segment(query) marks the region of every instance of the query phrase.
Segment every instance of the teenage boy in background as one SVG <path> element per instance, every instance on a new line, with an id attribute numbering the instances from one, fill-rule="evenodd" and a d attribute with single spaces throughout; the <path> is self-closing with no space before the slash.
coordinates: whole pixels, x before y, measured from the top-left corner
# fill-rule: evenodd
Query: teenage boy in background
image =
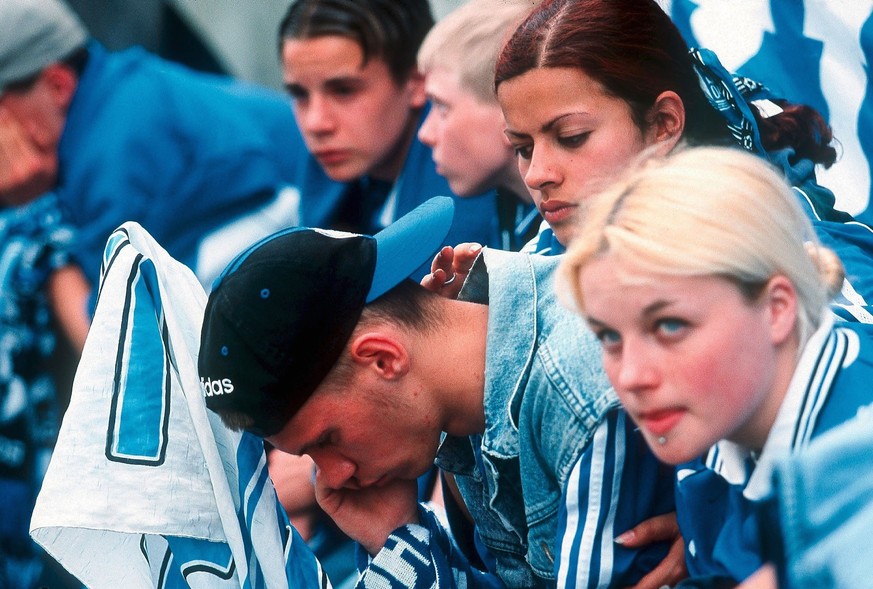
<path id="1" fill-rule="evenodd" d="M 516 154 L 504 132 L 505 121 L 494 91 L 494 68 L 498 54 L 504 42 L 535 4 L 528 0 L 471 0 L 441 19 L 428 33 L 418 53 L 419 70 L 425 75 L 425 90 L 433 105 L 418 133 L 419 140 L 432 148 L 437 171 L 446 178 L 455 193 L 464 197 L 495 189 L 502 250 L 518 251 L 535 236 L 541 219 L 518 169 Z"/>

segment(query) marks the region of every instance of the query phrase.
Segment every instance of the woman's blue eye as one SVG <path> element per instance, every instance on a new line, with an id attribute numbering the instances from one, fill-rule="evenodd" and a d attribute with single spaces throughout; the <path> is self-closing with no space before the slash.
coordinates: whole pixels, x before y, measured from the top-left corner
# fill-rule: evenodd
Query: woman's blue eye
<path id="1" fill-rule="evenodd" d="M 682 331 L 687 326 L 687 322 L 683 321 L 683 320 L 667 318 L 668 319 L 662 319 L 657 322 L 657 329 L 667 335 L 673 335 Z"/>
<path id="2" fill-rule="evenodd" d="M 621 339 L 617 331 L 609 329 L 603 329 L 597 332 L 596 331 L 596 336 L 601 343 L 605 347 L 614 346 L 620 343 Z"/>

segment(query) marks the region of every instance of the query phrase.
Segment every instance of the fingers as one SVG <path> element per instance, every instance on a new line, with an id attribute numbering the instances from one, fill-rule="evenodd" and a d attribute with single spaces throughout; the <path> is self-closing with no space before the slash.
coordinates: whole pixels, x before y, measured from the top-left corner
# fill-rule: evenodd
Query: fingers
<path id="1" fill-rule="evenodd" d="M 451 274 L 454 254 L 454 249 L 450 246 L 444 246 L 436 255 L 433 260 L 431 266 L 431 273 L 438 271 L 436 270 L 441 270 L 447 274 Z"/>
<path id="2" fill-rule="evenodd" d="M 688 576 L 688 572 L 685 564 L 684 551 L 684 544 L 680 535 L 673 543 L 668 553 L 661 563 L 646 575 L 635 585 L 631 589 L 660 589 L 664 587 L 671 587 L 677 584 Z"/>
<path id="3" fill-rule="evenodd" d="M 454 247 L 444 246 L 433 259 L 431 266 L 431 273 L 425 276 L 420 283 L 423 287 L 445 298 L 456 298 L 474 262 L 481 252 L 482 248 L 481 244 L 469 242 L 460 244 Z"/>
<path id="4" fill-rule="evenodd" d="M 482 248 L 482 244 L 470 242 L 459 244 L 454 247 L 454 258 L 455 260 L 453 268 L 457 270 L 463 270 L 467 273 L 472 265 L 472 264 L 481 252 Z"/>
<path id="5" fill-rule="evenodd" d="M 447 276 L 445 271 L 441 269 L 438 269 L 423 277 L 420 283 L 423 287 L 432 292 L 440 294 L 442 289 L 447 284 Z"/>
<path id="6" fill-rule="evenodd" d="M 671 513 L 653 517 L 639 524 L 632 529 L 622 534 L 615 539 L 616 543 L 631 548 L 638 548 L 659 541 L 668 540 L 672 540 L 678 537 L 681 538 L 676 518 L 675 511 Z"/>
<path id="7" fill-rule="evenodd" d="M 444 246 L 436 255 L 433 260 L 431 266 L 431 273 L 423 277 L 420 283 L 426 289 L 441 295 L 442 291 L 448 280 L 453 275 L 452 265 L 453 259 L 453 248 L 450 246 Z"/>
<path id="8" fill-rule="evenodd" d="M 482 250 L 482 246 L 477 243 L 466 243 L 458 245 L 454 248 L 454 252 L 452 264 L 452 271 L 454 275 L 461 277 L 462 281 L 468 275 L 475 261 L 479 256 Z"/>

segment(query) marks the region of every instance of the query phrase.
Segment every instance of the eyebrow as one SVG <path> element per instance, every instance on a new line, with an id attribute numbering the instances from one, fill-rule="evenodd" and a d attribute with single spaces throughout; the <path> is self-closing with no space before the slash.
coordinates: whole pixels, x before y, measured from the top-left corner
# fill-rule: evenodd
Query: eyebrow
<path id="1" fill-rule="evenodd" d="M 329 428 L 322 431 L 316 436 L 314 440 L 304 444 L 297 450 L 299 455 L 307 454 L 309 449 L 316 447 L 322 444 L 329 439 L 333 431 L 333 428 Z"/>
<path id="2" fill-rule="evenodd" d="M 540 132 L 547 132 L 554 128 L 561 120 L 567 117 L 577 115 L 587 117 L 591 116 L 590 113 L 584 112 L 574 111 L 559 115 L 543 124 L 540 128 Z M 517 137 L 527 137 L 529 134 L 516 132 L 507 128 L 504 133 Z"/>
<path id="3" fill-rule="evenodd" d="M 675 303 L 675 301 L 660 299 L 662 300 L 657 300 L 643 308 L 642 313 L 644 317 L 650 316 L 671 305 Z"/>
<path id="4" fill-rule="evenodd" d="M 362 86 L 366 83 L 361 77 L 353 76 L 339 76 L 341 77 L 330 78 L 324 81 L 322 86 L 329 90 L 333 90 L 345 86 Z M 291 93 L 293 91 L 297 90 L 308 91 L 306 87 L 301 84 L 291 81 L 293 82 L 284 82 L 284 86 L 287 92 Z"/>
<path id="5" fill-rule="evenodd" d="M 673 304 L 675 301 L 659 299 L 643 308 L 641 315 L 644 317 L 648 317 Z M 611 328 L 607 323 L 589 315 L 590 316 L 586 316 L 586 321 L 591 329 L 602 328 Z"/>
<path id="6" fill-rule="evenodd" d="M 347 76 L 341 76 L 327 79 L 323 85 L 328 88 L 333 87 L 352 85 L 361 85 L 365 83 L 364 79 L 360 76 L 354 76 L 351 75 Z"/>
<path id="7" fill-rule="evenodd" d="M 606 323 L 595 318 L 590 316 L 586 316 L 586 321 L 588 324 L 591 329 L 600 328 L 608 327 Z"/>

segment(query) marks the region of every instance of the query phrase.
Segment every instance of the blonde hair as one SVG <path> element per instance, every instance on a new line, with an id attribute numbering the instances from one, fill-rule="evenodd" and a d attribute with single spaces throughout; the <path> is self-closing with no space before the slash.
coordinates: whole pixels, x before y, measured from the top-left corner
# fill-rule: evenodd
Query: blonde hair
<path id="1" fill-rule="evenodd" d="M 783 275 L 793 283 L 799 299 L 798 330 L 802 344 L 815 329 L 830 299 L 838 292 L 845 273 L 835 253 L 819 245 L 811 224 L 802 210 L 793 191 L 780 174 L 765 161 L 738 149 L 715 147 L 683 148 L 664 158 L 646 157 L 625 176 L 592 200 L 581 227 L 561 265 L 559 279 L 572 296 L 579 311 L 584 313 L 585 303 L 579 280 L 585 265 L 607 252 L 631 274 L 641 273 L 680 276 L 719 276 L 734 282 L 749 299 L 753 299 L 774 275 Z"/>
<path id="2" fill-rule="evenodd" d="M 425 74 L 438 67 L 443 67 L 457 74 L 460 86 L 484 103 L 496 103 L 494 88 L 494 72 L 497 56 L 505 42 L 520 23 L 539 2 L 539 0 L 470 0 L 436 23 L 426 36 L 418 53 L 418 69 Z"/>

